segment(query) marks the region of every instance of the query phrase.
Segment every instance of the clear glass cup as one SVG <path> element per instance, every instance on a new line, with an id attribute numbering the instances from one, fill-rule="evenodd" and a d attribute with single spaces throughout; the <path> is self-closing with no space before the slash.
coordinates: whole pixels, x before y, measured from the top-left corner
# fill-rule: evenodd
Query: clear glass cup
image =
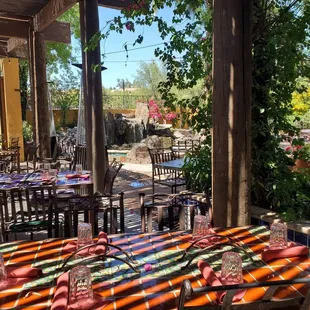
<path id="1" fill-rule="evenodd" d="M 91 223 L 79 223 L 78 226 L 78 235 L 77 244 L 77 248 L 80 248 L 93 243 L 92 228 L 92 227 Z"/>
<path id="2" fill-rule="evenodd" d="M 221 276 L 222 283 L 225 285 L 242 284 L 243 282 L 242 264 L 242 260 L 241 256 L 237 253 L 233 252 L 225 252 L 222 257 Z"/>
<path id="3" fill-rule="evenodd" d="M 270 227 L 270 235 L 269 248 L 272 249 L 280 249 L 287 248 L 288 244 L 287 235 L 287 225 L 284 223 L 272 223 Z"/>
<path id="4" fill-rule="evenodd" d="M 0 282 L 5 281 L 6 281 L 7 277 L 7 274 L 4 263 L 4 258 L 2 253 L 0 253 Z"/>
<path id="5" fill-rule="evenodd" d="M 75 170 L 77 174 L 82 174 L 83 170 L 82 165 L 80 164 L 76 164 Z"/>
<path id="6" fill-rule="evenodd" d="M 43 165 L 43 169 L 49 171 L 51 168 L 51 164 L 49 163 L 44 163 Z"/>
<path id="7" fill-rule="evenodd" d="M 43 170 L 41 173 L 41 178 L 43 182 L 49 181 L 50 179 L 49 170 Z"/>
<path id="8" fill-rule="evenodd" d="M 192 235 L 193 240 L 195 240 L 201 237 L 205 236 L 209 234 L 209 220 L 207 216 L 201 215 L 196 215 L 194 218 L 194 225 Z"/>
<path id="9" fill-rule="evenodd" d="M 85 266 L 75 266 L 70 272 L 70 281 L 69 296 L 69 300 L 70 304 L 85 300 L 90 298 L 91 299 L 93 298 L 93 294 L 91 278 L 91 273 L 89 268 Z"/>
<path id="10" fill-rule="evenodd" d="M 56 180 L 57 176 L 57 170 L 55 169 L 51 169 L 48 171 L 49 177 L 49 179 L 52 180 Z"/>

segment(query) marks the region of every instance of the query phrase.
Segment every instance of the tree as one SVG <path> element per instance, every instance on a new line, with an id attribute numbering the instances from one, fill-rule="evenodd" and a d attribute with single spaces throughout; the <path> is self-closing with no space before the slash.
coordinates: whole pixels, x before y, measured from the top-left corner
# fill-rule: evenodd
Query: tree
<path id="1" fill-rule="evenodd" d="M 119 79 L 118 77 L 117 82 L 117 83 L 116 87 L 120 89 L 132 88 L 133 87 L 133 83 L 131 83 L 128 79 L 124 80 L 125 79 Z"/>
<path id="2" fill-rule="evenodd" d="M 143 88 L 148 90 L 150 98 L 151 97 L 155 97 L 153 98 L 158 99 L 160 98 L 159 89 L 159 85 L 160 83 L 165 81 L 167 76 L 165 71 L 162 66 L 159 66 L 155 61 L 150 63 L 142 62 L 141 61 L 140 66 L 137 70 L 134 81 L 134 86 L 138 88 Z"/>

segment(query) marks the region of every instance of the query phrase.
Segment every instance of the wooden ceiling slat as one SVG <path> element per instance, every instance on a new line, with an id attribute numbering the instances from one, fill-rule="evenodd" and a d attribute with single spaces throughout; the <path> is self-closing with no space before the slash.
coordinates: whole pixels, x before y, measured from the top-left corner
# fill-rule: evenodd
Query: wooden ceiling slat
<path id="1" fill-rule="evenodd" d="M 9 15 L 11 14 L 15 14 L 23 16 L 33 16 L 41 10 L 49 1 L 50 0 L 16 0 L 18 1 L 10 0 L 1 0 L 0 3 L 0 12 L 5 12 Z"/>

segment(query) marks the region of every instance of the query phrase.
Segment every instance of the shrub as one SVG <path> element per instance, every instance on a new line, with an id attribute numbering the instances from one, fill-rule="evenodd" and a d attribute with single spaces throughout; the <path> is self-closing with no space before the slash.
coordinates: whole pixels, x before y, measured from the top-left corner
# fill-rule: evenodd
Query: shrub
<path id="1" fill-rule="evenodd" d="M 27 121 L 23 121 L 22 128 L 24 141 L 27 142 L 29 142 L 33 140 L 33 136 L 32 127 Z"/>

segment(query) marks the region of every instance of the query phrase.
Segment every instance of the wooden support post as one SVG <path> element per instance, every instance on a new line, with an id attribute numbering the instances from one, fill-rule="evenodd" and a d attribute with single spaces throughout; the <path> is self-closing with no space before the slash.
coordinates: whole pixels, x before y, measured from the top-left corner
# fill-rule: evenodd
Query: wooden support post
<path id="1" fill-rule="evenodd" d="M 37 139 L 40 144 L 39 150 L 39 154 L 40 158 L 51 158 L 50 143 L 50 123 L 48 101 L 47 79 L 46 76 L 46 52 L 45 48 L 44 35 L 41 33 L 35 32 L 34 35 L 34 101 L 37 108 L 38 139 Z"/>
<path id="2" fill-rule="evenodd" d="M 86 53 L 84 52 L 84 48 L 87 44 L 85 30 L 85 19 L 84 6 L 82 2 L 79 3 L 80 17 L 80 30 L 81 34 L 82 52 L 82 63 L 83 71 L 82 69 L 83 85 L 83 93 L 84 107 L 85 135 L 85 139 L 87 147 L 86 149 L 87 167 L 92 170 L 92 132 L 91 103 L 91 98 L 89 95 L 90 91 L 87 86 L 87 76 L 86 71 L 87 73 L 86 60 Z"/>
<path id="3" fill-rule="evenodd" d="M 212 200 L 214 216 L 214 225 L 223 227 L 249 224 L 250 218 L 251 145 L 251 89 L 252 85 L 251 78 L 252 73 L 251 54 L 252 0 L 213 0 L 214 13 L 213 26 L 213 104 L 212 119 L 213 123 L 212 142 L 212 173 L 213 177 L 212 184 Z"/>
<path id="4" fill-rule="evenodd" d="M 87 119 L 86 128 L 86 136 L 89 136 L 90 125 L 91 127 L 92 163 L 92 172 L 95 191 L 99 191 L 103 193 L 104 189 L 104 176 L 107 169 L 107 164 L 108 160 L 105 150 L 105 142 L 106 140 L 104 122 L 101 73 L 100 67 L 99 65 L 99 70 L 94 71 L 92 68 L 93 65 L 101 63 L 100 46 L 99 44 L 93 51 L 87 51 L 84 58 L 85 64 L 83 68 L 84 73 L 85 85 L 84 92 L 86 92 L 86 96 L 87 102 L 84 102 L 84 108 L 86 112 Z M 99 30 L 98 0 L 84 0 L 82 3 L 84 16 L 81 16 L 81 21 L 84 21 L 84 39 L 87 43 Z M 91 126 L 89 122 L 91 116 Z M 89 142 L 88 138 L 86 141 Z"/>
<path id="5" fill-rule="evenodd" d="M 29 27 L 28 44 L 28 60 L 29 66 L 30 86 L 31 101 L 32 117 L 33 141 L 37 144 L 38 142 L 38 134 L 37 111 L 37 107 L 35 99 L 35 88 L 34 67 L 34 53 L 35 55 L 34 48 L 34 34 L 33 30 Z"/>

